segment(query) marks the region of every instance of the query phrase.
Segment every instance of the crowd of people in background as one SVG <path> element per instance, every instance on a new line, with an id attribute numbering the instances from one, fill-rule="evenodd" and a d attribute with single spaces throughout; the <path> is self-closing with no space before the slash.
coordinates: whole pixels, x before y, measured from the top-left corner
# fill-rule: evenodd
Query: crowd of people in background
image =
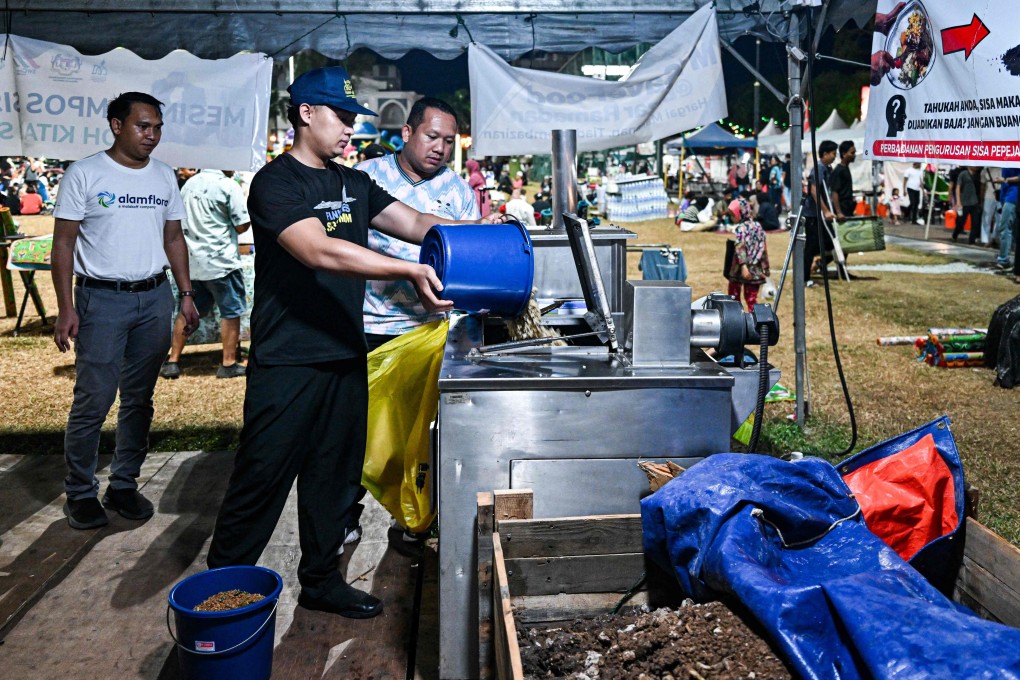
<path id="1" fill-rule="evenodd" d="M 0 157 L 0 192 L 3 206 L 9 209 L 12 215 L 26 215 L 47 214 L 52 210 L 60 179 L 67 164 L 51 162 L 41 158 L 13 157 Z"/>
<path id="2" fill-rule="evenodd" d="M 715 195 L 687 190 L 681 198 L 675 221 L 682 231 L 735 231 L 742 222 L 738 202 L 745 201 L 755 222 L 766 232 L 788 229 L 779 216 L 790 212 L 794 174 L 801 174 L 806 220 L 815 220 L 812 172 L 792 173 L 790 154 L 776 155 L 761 155 L 757 169 L 749 157 L 732 162 Z M 966 232 L 968 244 L 997 248 L 996 267 L 1005 272 L 1011 270 L 1020 284 L 1020 273 L 1017 269 L 1016 206 L 1020 185 L 1020 169 L 958 166 L 948 171 L 946 200 L 936 205 L 950 221 L 954 219 L 953 242 Z M 507 159 L 468 159 L 461 174 L 473 191 L 482 218 L 496 211 L 512 215 L 528 226 L 548 225 L 552 222 L 551 177 L 533 178 L 539 185 L 538 190 L 528 188 L 530 166 L 525 158 L 511 164 Z M 13 215 L 48 214 L 52 209 L 66 163 L 27 157 L 0 157 L 0 199 Z M 877 194 L 878 212 L 893 224 L 925 224 L 924 206 L 931 196 L 925 183 L 935 170 L 915 162 L 903 172 L 902 185 Z M 855 154 L 852 142 L 842 143 L 828 164 L 821 157 L 826 192 L 821 208 L 837 223 L 854 214 L 859 199 L 854 195 L 849 169 Z M 394 153 L 392 149 L 380 143 L 365 143 L 345 161 L 350 166 Z M 811 265 L 823 249 L 832 248 L 829 240 L 816 244 L 809 238 Z M 200 170 L 180 167 L 177 173 L 180 188 Z M 244 188 L 252 173 L 237 173 L 233 179 Z M 653 172 L 647 161 L 633 164 L 638 171 Z M 630 170 L 622 163 L 616 170 Z"/>
<path id="3" fill-rule="evenodd" d="M 854 190 L 850 167 L 857 155 L 852 140 L 839 144 L 826 140 L 819 143 L 817 163 L 800 174 L 791 172 L 789 156 L 763 155 L 757 170 L 752 159 L 738 159 L 731 163 L 725 179 L 712 184 L 705 175 L 698 179 L 698 191 L 686 191 L 680 201 L 676 222 L 681 231 L 715 231 L 737 233 L 740 225 L 746 223 L 739 205 L 746 203 L 752 220 L 766 232 L 790 228 L 780 222 L 780 215 L 791 210 L 791 181 L 800 178 L 803 199 L 801 215 L 806 222 L 805 272 L 818 272 L 833 246 L 828 229 L 822 231 L 821 241 L 817 235 L 819 221 L 829 225 L 842 223 L 855 215 L 871 214 L 869 205 L 862 208 L 863 196 Z M 909 165 L 895 181 L 889 194 L 882 188 L 877 195 L 877 214 L 894 224 L 926 225 L 929 214 L 937 214 L 953 230 L 951 237 L 955 243 L 966 232 L 968 244 L 998 249 L 995 266 L 1004 273 L 1013 273 L 1015 283 L 1020 284 L 1020 248 L 1016 208 L 1020 185 L 1020 169 L 973 166 L 953 167 L 940 185 L 949 189 L 933 193 L 928 184 L 941 175 L 937 168 L 916 162 Z M 884 172 L 880 171 L 880 186 L 885 184 Z M 809 275 L 806 283 L 813 286 Z"/>

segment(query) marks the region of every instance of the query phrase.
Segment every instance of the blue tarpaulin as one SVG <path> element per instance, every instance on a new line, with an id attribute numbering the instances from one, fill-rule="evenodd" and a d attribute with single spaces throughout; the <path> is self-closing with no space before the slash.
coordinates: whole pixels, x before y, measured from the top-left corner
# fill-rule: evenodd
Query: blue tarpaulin
<path id="1" fill-rule="evenodd" d="M 798 675 L 807 678 L 1020 678 L 1020 630 L 981 619 L 948 599 L 866 526 L 862 509 L 835 466 L 812 457 L 790 463 L 764 455 L 725 453 L 708 457 L 641 502 L 645 551 L 653 561 L 674 574 L 686 594 L 702 601 L 734 596 L 762 626 L 773 645 Z M 869 450 L 869 461 L 876 457 L 875 448 Z"/>

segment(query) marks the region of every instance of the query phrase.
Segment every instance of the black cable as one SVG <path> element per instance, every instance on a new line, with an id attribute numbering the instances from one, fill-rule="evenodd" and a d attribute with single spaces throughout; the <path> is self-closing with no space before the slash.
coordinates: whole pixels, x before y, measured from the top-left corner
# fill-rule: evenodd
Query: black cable
<path id="1" fill-rule="evenodd" d="M 763 323 L 759 327 L 760 340 L 759 363 L 759 377 L 753 425 L 748 447 L 750 452 L 757 452 L 764 411 L 765 400 L 769 389 L 769 375 L 767 359 L 769 342 L 769 332 L 768 325 Z"/>
<path id="2" fill-rule="evenodd" d="M 626 591 L 618 601 L 610 613 L 614 615 L 618 613 L 622 607 L 638 590 L 644 583 L 647 577 L 647 573 L 645 570 L 640 576 L 640 578 Z"/>
<path id="3" fill-rule="evenodd" d="M 407 663 L 405 671 L 405 680 L 414 680 L 416 673 L 416 657 L 418 640 L 423 588 L 426 564 L 424 551 L 418 558 L 417 563 L 412 565 L 415 570 L 414 578 L 415 583 L 411 616 L 411 630 L 409 631 L 407 653 Z"/>
<path id="4" fill-rule="evenodd" d="M 332 21 L 339 17 L 335 15 L 330 17 L 321 23 L 273 53 L 268 57 L 274 58 L 285 50 L 292 46 L 303 39 Z"/>
<path id="5" fill-rule="evenodd" d="M 813 86 L 814 78 L 814 55 L 809 53 L 807 65 L 808 93 L 809 97 L 808 112 L 810 119 L 810 131 L 813 168 L 812 176 L 815 193 L 816 232 L 822 264 L 821 268 L 825 293 L 828 323 L 832 349 L 836 368 L 850 420 L 851 430 L 851 441 L 847 448 L 842 451 L 832 454 L 812 453 L 812 455 L 843 457 L 853 451 L 858 437 L 856 418 L 843 369 L 836 337 L 828 273 L 824 247 L 826 226 L 821 203 L 822 197 L 831 204 L 831 197 L 822 193 L 818 169 L 820 162 L 817 151 L 816 138 L 816 118 L 812 111 L 815 105 L 815 98 Z M 813 29 L 808 30 L 808 43 L 813 39 Z M 810 270 L 805 273 L 805 279 L 810 280 Z M 809 13 L 809 26 L 814 26 L 811 22 L 812 17 Z"/>

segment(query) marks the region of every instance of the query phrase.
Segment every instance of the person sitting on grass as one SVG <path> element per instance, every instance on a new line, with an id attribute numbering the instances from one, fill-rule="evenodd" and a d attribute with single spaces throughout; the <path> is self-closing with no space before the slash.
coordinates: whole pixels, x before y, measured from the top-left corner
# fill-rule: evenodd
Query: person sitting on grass
<path id="1" fill-rule="evenodd" d="M 25 193 L 20 196 L 20 213 L 23 215 L 36 215 L 41 213 L 43 208 L 43 202 L 42 198 L 38 192 L 35 185 L 27 185 L 25 188 Z"/>
<path id="2" fill-rule="evenodd" d="M 709 197 L 697 197 L 678 217 L 677 222 L 682 232 L 699 231 L 706 231 L 714 229 L 718 224 L 718 219 L 712 215 L 712 206 Z"/>
<path id="3" fill-rule="evenodd" d="M 757 194 L 758 207 L 757 214 L 757 220 L 765 231 L 775 231 L 781 228 L 779 217 L 776 207 L 772 201 L 771 193 L 762 191 Z"/>

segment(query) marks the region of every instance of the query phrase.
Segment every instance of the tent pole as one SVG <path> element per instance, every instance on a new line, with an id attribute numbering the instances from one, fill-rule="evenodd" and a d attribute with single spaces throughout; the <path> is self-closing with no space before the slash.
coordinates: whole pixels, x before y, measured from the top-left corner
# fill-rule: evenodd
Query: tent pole
<path id="1" fill-rule="evenodd" d="M 760 171 L 761 166 L 760 159 L 760 152 L 758 143 L 760 91 L 761 85 L 756 77 L 753 87 L 754 102 L 753 111 L 752 134 L 756 144 L 754 157 L 755 157 L 754 175 L 756 184 L 755 191 L 757 191 L 761 184 Z M 760 38 L 756 38 L 755 55 L 755 70 L 760 70 L 760 46 L 761 42 Z"/>
<path id="2" fill-rule="evenodd" d="M 805 230 L 802 224 L 792 224 L 791 238 L 795 239 L 793 268 L 794 274 L 793 289 L 795 357 L 796 363 L 796 423 L 803 428 L 806 422 L 809 406 L 805 398 L 805 381 L 807 362 L 805 322 L 805 273 L 803 263 L 806 240 Z M 800 215 L 796 208 L 801 204 L 802 178 L 803 100 L 800 95 L 802 85 L 800 63 L 791 52 L 788 57 L 790 140 L 791 204 L 790 209 L 791 215 Z M 789 32 L 789 45 L 798 46 L 800 41 L 799 13 L 793 12 L 790 17 Z"/>
<path id="3" fill-rule="evenodd" d="M 678 179 L 678 199 L 682 205 L 683 197 L 683 188 L 684 172 L 683 168 L 685 157 L 685 146 L 681 144 L 679 160 Z"/>

